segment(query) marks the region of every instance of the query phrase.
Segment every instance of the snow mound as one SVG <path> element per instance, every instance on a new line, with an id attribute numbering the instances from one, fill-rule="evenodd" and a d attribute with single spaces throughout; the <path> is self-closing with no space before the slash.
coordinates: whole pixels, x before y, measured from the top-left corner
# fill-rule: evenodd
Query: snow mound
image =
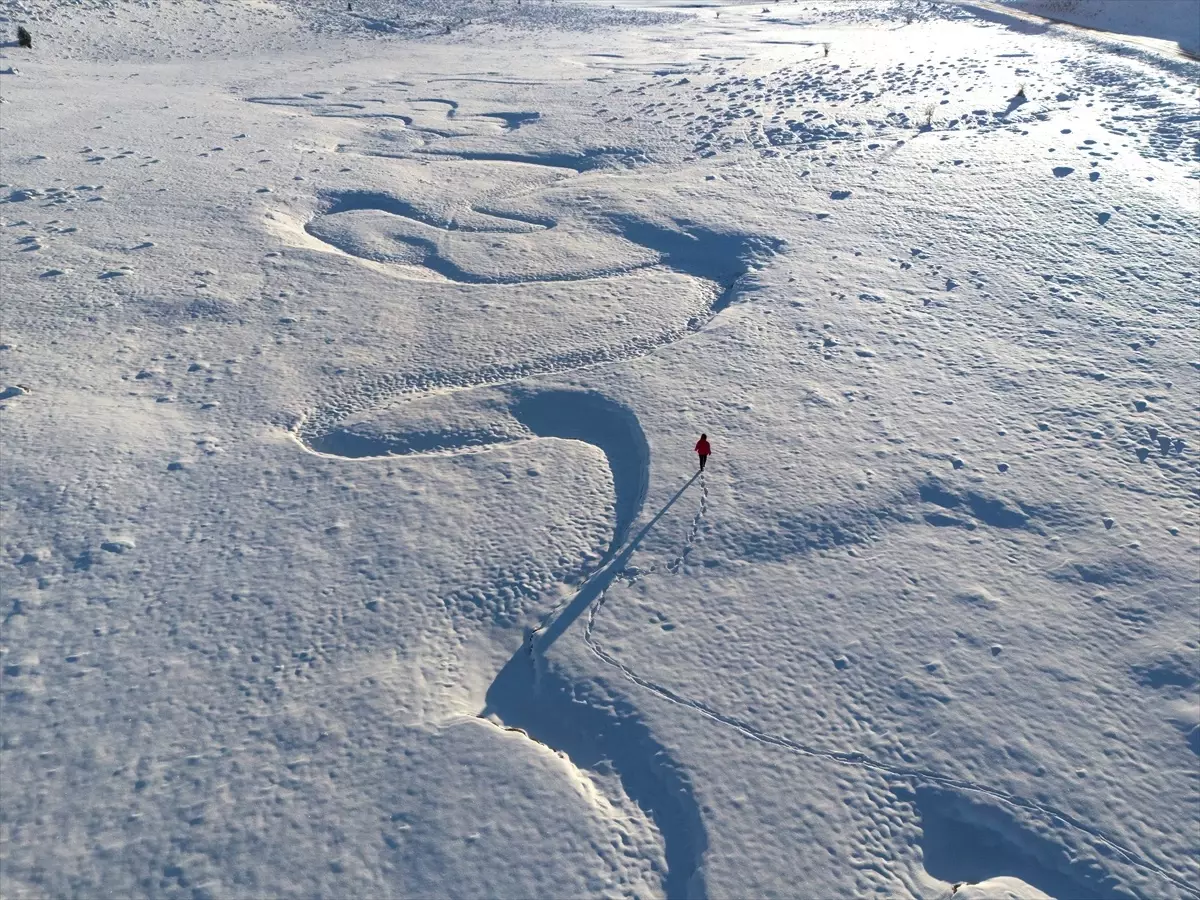
<path id="1" fill-rule="evenodd" d="M 1007 4 L 1031 13 L 1057 19 L 1078 25 L 1116 33 L 1149 37 L 1177 42 L 1185 50 L 1192 53 L 1200 52 L 1200 0 L 1066 0 L 1006 0 Z"/>
<path id="2" fill-rule="evenodd" d="M 1051 900 L 1048 895 L 1018 878 L 1003 876 L 989 879 L 975 884 L 965 884 L 956 888 L 951 895 L 956 900 Z"/>

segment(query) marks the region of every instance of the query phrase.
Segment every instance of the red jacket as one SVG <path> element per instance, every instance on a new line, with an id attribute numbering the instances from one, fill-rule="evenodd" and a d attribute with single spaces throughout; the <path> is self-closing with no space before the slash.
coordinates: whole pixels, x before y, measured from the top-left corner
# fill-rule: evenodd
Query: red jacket
<path id="1" fill-rule="evenodd" d="M 708 456 L 711 452 L 711 448 L 709 442 L 705 439 L 700 439 L 695 446 L 695 452 L 702 456 Z"/>

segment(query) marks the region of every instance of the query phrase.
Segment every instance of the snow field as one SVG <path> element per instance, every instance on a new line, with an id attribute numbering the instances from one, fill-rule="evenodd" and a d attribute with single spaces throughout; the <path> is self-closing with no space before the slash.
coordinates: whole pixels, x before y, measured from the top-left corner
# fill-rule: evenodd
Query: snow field
<path id="1" fill-rule="evenodd" d="M 4 55 L 3 230 L 3 365 L 4 519 L 3 751 L 4 892 L 21 895 L 647 896 L 1195 897 L 1198 738 L 1196 233 L 1195 64 L 1057 27 L 1034 32 L 943 5 L 812 3 L 655 12 L 555 4 L 477 5 L 448 36 L 426 39 L 469 7 L 356 5 L 93 4 L 92 12 L 10 3 L 59 56 Z M 715 443 L 708 473 L 695 479 L 690 447 L 701 430 Z M 135 19 L 158 40 L 123 41 Z"/>

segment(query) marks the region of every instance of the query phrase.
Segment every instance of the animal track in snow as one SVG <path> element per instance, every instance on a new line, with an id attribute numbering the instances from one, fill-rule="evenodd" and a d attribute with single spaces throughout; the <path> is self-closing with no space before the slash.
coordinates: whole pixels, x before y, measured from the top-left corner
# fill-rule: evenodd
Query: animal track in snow
<path id="1" fill-rule="evenodd" d="M 801 755 L 875 772 L 893 780 L 912 785 L 917 791 L 956 795 L 963 798 L 974 796 L 1047 819 L 1070 828 L 1088 840 L 1099 857 L 1116 857 L 1136 867 L 1153 873 L 1193 896 L 1200 896 L 1200 892 L 1150 860 L 1129 849 L 1070 813 L 1054 806 L 982 784 L 914 767 L 898 766 L 874 759 L 858 751 L 847 751 L 806 743 L 760 729 L 748 721 L 722 712 L 701 701 L 689 698 L 636 672 L 604 648 L 595 637 L 595 624 L 607 596 L 605 590 L 590 603 L 584 637 L 587 646 L 600 661 L 618 671 L 629 681 L 673 704 L 688 708 L 710 720 L 733 729 L 752 741 L 782 748 Z M 1014 826 L 997 826 L 1001 834 L 1025 830 Z M 1010 838 L 1020 847 L 1022 837 Z M 1089 878 L 1086 883 L 1089 889 L 1096 886 Z M 1072 875 L 1066 874 L 1062 878 L 1069 884 Z M 925 803 L 927 814 L 931 804 Z"/>

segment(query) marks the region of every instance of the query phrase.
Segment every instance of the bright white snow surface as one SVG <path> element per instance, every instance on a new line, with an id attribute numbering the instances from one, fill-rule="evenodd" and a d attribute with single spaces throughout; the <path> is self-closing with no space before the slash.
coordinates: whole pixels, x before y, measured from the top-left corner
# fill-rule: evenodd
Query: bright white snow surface
<path id="1" fill-rule="evenodd" d="M 1197 898 L 1200 881 L 1200 397 L 1198 63 L 1104 35 L 966 5 L 852 1 L 655 8 L 534 2 L 146 2 L 6 0 L 6 33 L 26 23 L 35 46 L 2 49 L 2 659 L 0 891 L 6 897 L 946 897 Z M 703 430 L 715 449 L 703 479 L 690 449 Z"/>
<path id="2" fill-rule="evenodd" d="M 1003 876 L 976 884 L 956 886 L 951 895 L 955 900 L 1046 900 L 1046 894 L 1012 877 Z"/>

